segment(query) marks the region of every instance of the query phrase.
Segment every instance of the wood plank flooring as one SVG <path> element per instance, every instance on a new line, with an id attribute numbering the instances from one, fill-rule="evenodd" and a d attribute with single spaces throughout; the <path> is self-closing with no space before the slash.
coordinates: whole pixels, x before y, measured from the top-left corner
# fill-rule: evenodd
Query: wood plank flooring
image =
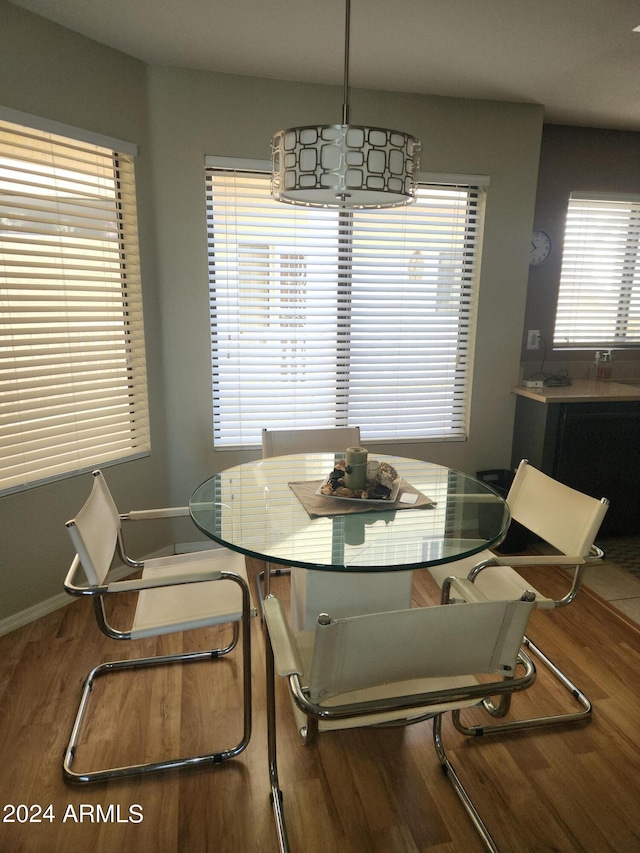
<path id="1" fill-rule="evenodd" d="M 135 853 L 152 850 L 161 853 L 276 853 L 277 846 L 268 793 L 264 699 L 264 642 L 258 619 L 252 626 L 253 651 L 254 729 L 250 746 L 239 758 L 219 766 L 79 787 L 63 783 L 61 763 L 85 675 L 99 661 L 183 648 L 207 648 L 220 640 L 220 629 L 133 643 L 116 643 L 98 631 L 89 602 L 80 600 L 0 639 L 0 733 L 0 853 Z M 445 720 L 443 731 L 449 754 L 502 851 L 509 853 L 536 851 L 640 852 L 640 632 L 586 590 L 569 608 L 534 613 L 530 635 L 594 701 L 594 720 L 584 725 L 467 740 Z M 307 853 L 417 853 L 472 853 L 483 849 L 450 784 L 442 777 L 433 749 L 429 721 L 405 729 L 363 730 L 323 735 L 316 749 L 306 750 L 298 740 L 284 684 L 279 683 L 279 764 L 292 850 Z M 229 659 L 145 673 L 126 673 L 98 683 L 92 699 L 90 725 L 76 764 L 143 760 L 218 747 L 233 740 L 240 728 L 239 658 L 235 652 Z M 537 708 L 571 707 L 567 696 L 540 667 L 536 685 L 514 699 L 513 715 L 527 715 Z M 414 596 L 417 605 L 435 603 L 438 591 L 427 573 L 415 573 Z M 28 822 L 7 822 L 26 815 L 17 805 L 51 807 L 51 821 L 33 808 Z M 288 579 L 275 579 L 274 590 L 286 599 Z M 547 588 L 562 582 L 545 569 Z"/>

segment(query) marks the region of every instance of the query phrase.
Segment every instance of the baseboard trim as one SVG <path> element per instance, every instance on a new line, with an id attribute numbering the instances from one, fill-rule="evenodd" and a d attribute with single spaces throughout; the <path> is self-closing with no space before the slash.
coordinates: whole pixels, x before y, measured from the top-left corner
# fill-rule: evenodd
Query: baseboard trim
<path id="1" fill-rule="evenodd" d="M 0 637 L 22 627 L 71 603 L 78 599 L 63 592 L 4 619 L 0 621 Z M 121 580 L 132 574 L 135 570 L 123 565 L 111 573 L 109 577 L 114 580 Z M 147 559 L 154 557 L 166 556 L 172 553 L 172 548 L 164 548 L 150 555 L 147 555 Z"/>
<path id="2" fill-rule="evenodd" d="M 62 593 L 17 613 L 5 619 L 0 621 L 0 637 L 20 628 L 70 603 L 73 599 L 65 593 Z"/>

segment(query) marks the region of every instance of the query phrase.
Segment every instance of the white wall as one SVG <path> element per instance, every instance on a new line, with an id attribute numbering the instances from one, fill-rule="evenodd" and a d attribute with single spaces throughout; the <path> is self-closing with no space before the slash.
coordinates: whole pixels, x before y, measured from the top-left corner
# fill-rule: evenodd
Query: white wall
<path id="1" fill-rule="evenodd" d="M 171 487 L 176 496 L 213 472 L 256 456 L 253 452 L 213 451 L 206 239 L 204 212 L 204 158 L 207 154 L 269 159 L 269 138 L 278 128 L 307 123 L 331 123 L 339 120 L 342 89 L 169 68 L 149 68 L 151 136 L 158 238 L 159 281 L 162 307 Z M 533 213 L 543 109 L 535 106 L 355 90 L 350 101 L 353 122 L 395 127 L 417 135 L 423 143 L 422 168 L 426 171 L 490 175 L 482 268 L 469 442 L 402 444 L 398 450 L 406 455 L 437 461 L 468 472 L 509 465 L 514 402 L 510 391 L 517 383 L 528 268 L 528 251 Z"/>

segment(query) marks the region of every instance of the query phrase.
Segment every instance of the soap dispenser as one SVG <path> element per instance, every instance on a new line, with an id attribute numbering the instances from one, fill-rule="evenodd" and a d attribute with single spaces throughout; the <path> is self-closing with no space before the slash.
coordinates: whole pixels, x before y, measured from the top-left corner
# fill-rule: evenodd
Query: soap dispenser
<path id="1" fill-rule="evenodd" d="M 611 351 L 604 351 L 602 355 L 596 371 L 596 378 L 600 380 L 609 380 L 612 376 L 612 356 Z"/>

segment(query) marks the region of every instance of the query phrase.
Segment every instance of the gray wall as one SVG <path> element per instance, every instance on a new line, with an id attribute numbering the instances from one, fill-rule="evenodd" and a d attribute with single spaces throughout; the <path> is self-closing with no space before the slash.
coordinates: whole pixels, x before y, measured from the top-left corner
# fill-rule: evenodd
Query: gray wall
<path id="1" fill-rule="evenodd" d="M 521 353 L 524 375 L 529 376 L 540 368 L 539 354 L 526 350 L 526 330 L 537 328 L 548 343 L 549 372 L 567 368 L 574 378 L 586 378 L 594 354 L 583 351 L 563 352 L 561 359 L 551 351 L 561 268 L 565 221 L 571 191 L 589 191 L 600 193 L 640 194 L 640 133 L 562 126 L 546 125 L 543 132 L 535 212 L 535 227 L 546 231 L 552 239 L 552 251 L 546 263 L 530 269 L 523 340 Z M 640 351 L 618 352 L 614 354 L 614 375 L 620 378 L 631 377 L 640 378 Z"/>
<path id="2" fill-rule="evenodd" d="M 167 393 L 172 405 L 167 413 L 172 490 L 182 493 L 207 474 L 256 456 L 257 452 L 216 451 L 213 447 L 211 415 L 211 386 L 203 164 L 206 154 L 268 159 L 270 136 L 279 128 L 297 124 L 335 122 L 340 116 L 341 89 L 167 68 L 149 68 L 149 96 L 158 229 L 159 282 L 163 314 L 163 347 Z M 512 388 L 518 381 L 519 358 L 542 117 L 542 109 L 535 106 L 355 90 L 351 98 L 352 120 L 395 127 L 417 135 L 423 142 L 422 165 L 425 171 L 490 175 L 484 240 L 469 442 L 401 444 L 397 449 L 405 455 L 428 459 L 466 471 L 509 464 L 513 413 Z"/>
<path id="3" fill-rule="evenodd" d="M 164 421 L 162 356 L 159 327 L 160 317 L 154 244 L 155 234 L 151 189 L 145 65 L 4 2 L 0 2 L 0 105 L 139 144 L 139 156 L 136 164 L 139 199 L 139 218 L 150 403 L 152 452 L 151 457 L 105 468 L 105 476 L 122 511 L 129 508 L 162 505 L 168 500 L 167 457 Z M 92 484 L 89 473 L 0 498 L 0 620 L 62 593 L 62 582 L 74 552 L 63 524 L 82 504 Z M 135 530 L 131 551 L 149 552 L 167 541 L 168 531 L 151 522 L 148 531 Z"/>
<path id="4" fill-rule="evenodd" d="M 0 1 L 0 104 L 134 142 L 140 147 L 137 165 L 143 282 L 153 441 L 152 457 L 107 469 L 105 473 L 122 508 L 185 502 L 194 486 L 214 471 L 256 456 L 257 452 L 214 451 L 212 442 L 210 352 L 203 167 L 205 154 L 267 159 L 272 132 L 286 125 L 339 121 L 342 89 L 148 66 Z M 353 122 L 395 126 L 422 138 L 424 171 L 489 175 L 490 181 L 484 239 L 469 438 L 467 442 L 401 444 L 397 452 L 470 471 L 509 465 L 514 403 L 511 388 L 517 383 L 527 285 L 529 237 L 532 229 L 543 111 L 539 106 L 355 90 L 350 100 Z M 0 620 L 58 594 L 72 552 L 62 524 L 83 501 L 89 486 L 87 474 L 0 499 L 3 548 L 0 557 Z M 135 543 L 150 551 L 166 540 L 166 530 Z"/>

